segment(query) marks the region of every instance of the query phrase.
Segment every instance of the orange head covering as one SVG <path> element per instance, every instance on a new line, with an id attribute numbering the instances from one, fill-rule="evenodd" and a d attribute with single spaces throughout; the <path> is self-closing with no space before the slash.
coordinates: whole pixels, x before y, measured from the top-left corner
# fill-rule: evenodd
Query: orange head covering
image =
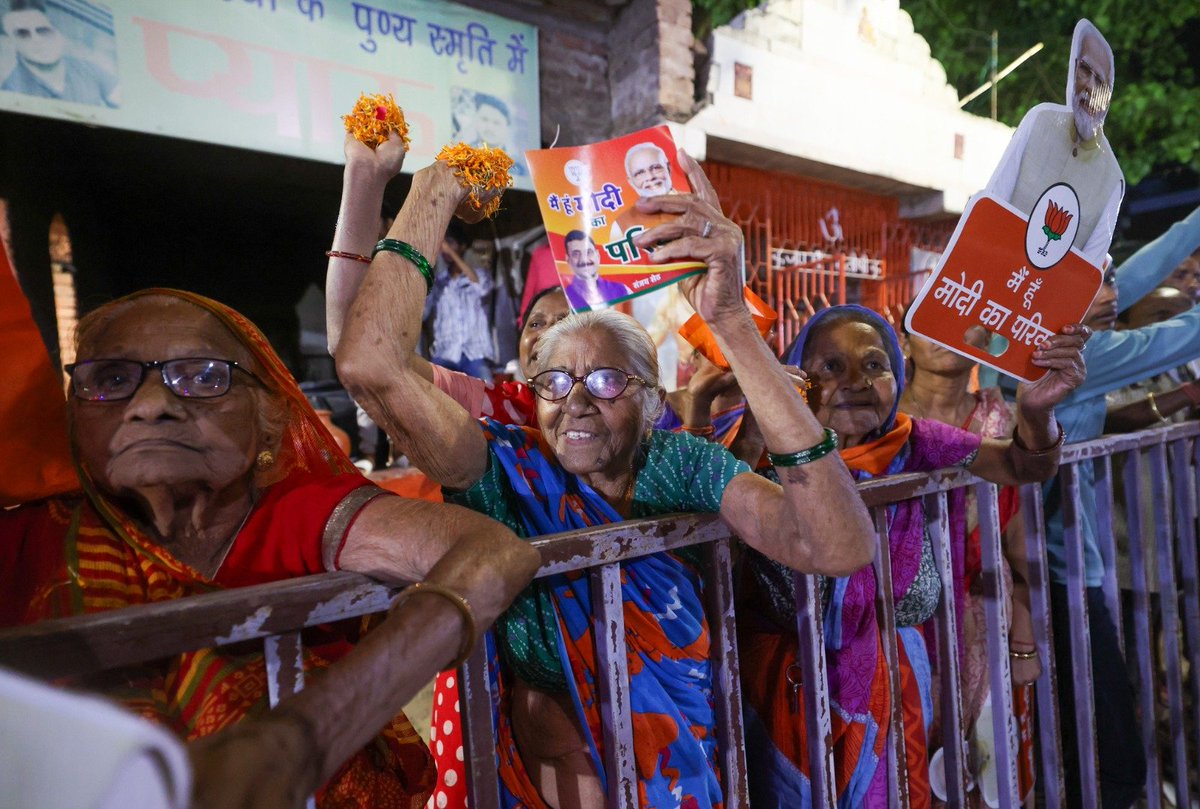
<path id="1" fill-rule="evenodd" d="M 215 316 L 249 351 L 261 370 L 262 378 L 269 391 L 281 400 L 286 413 L 283 431 L 273 465 L 256 473 L 255 484 L 261 489 L 295 475 L 316 473 L 337 474 L 360 474 L 320 421 L 288 370 L 260 330 L 244 316 L 226 305 L 195 293 L 165 288 L 152 288 L 139 291 L 112 302 L 97 310 L 93 315 L 137 299 L 156 296 L 177 298 L 199 307 Z M 74 425 L 68 417 L 72 460 L 85 493 L 102 518 L 119 537 L 140 551 L 153 554 L 157 545 L 139 529 L 131 518 L 114 505 L 96 488 L 92 479 L 75 454 L 73 435 Z"/>

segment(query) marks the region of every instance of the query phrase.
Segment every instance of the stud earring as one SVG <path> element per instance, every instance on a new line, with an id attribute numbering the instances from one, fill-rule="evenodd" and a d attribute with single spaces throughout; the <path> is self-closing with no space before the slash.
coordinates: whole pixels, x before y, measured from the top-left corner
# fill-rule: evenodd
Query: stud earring
<path id="1" fill-rule="evenodd" d="M 264 470 L 272 466 L 275 461 L 275 458 L 272 452 L 268 450 L 264 450 L 259 453 L 256 458 L 256 467 L 260 470 Z"/>

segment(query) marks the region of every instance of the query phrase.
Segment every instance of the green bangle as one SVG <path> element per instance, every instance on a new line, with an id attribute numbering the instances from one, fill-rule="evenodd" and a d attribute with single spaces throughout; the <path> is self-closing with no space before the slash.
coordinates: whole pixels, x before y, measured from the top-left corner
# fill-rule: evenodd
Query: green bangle
<path id="1" fill-rule="evenodd" d="M 381 251 L 387 251 L 397 253 L 413 264 L 422 275 L 427 285 L 427 293 L 432 289 L 433 281 L 433 273 L 429 261 L 414 247 L 406 242 L 394 239 L 385 238 L 378 241 L 372 253 L 372 259 Z"/>
<path id="2" fill-rule="evenodd" d="M 771 464 L 777 467 L 788 467 L 804 465 L 819 460 L 837 449 L 838 439 L 836 432 L 829 428 L 825 428 L 825 437 L 821 442 L 810 448 L 791 453 L 779 454 L 768 452 L 767 456 Z"/>

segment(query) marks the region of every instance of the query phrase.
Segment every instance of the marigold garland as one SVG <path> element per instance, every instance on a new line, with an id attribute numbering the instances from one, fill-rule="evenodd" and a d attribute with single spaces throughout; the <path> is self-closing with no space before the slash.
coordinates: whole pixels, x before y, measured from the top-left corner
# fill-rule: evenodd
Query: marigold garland
<path id="1" fill-rule="evenodd" d="M 503 190 L 509 188 L 513 183 L 509 170 L 514 164 L 513 159 L 506 154 L 503 149 L 487 147 L 472 147 L 460 142 L 454 145 L 445 145 L 436 157 L 456 169 L 455 173 L 464 187 L 471 189 L 468 198 L 475 210 L 482 212 L 485 217 L 491 217 L 498 211 Z M 482 199 L 491 191 L 501 191 L 486 203 Z"/>
<path id="2" fill-rule="evenodd" d="M 409 129 L 402 111 L 395 101 L 392 94 L 369 94 L 363 93 L 358 99 L 351 113 L 342 117 L 346 131 L 354 136 L 359 141 L 374 149 L 387 140 L 391 131 L 399 134 L 407 151 L 410 147 Z"/>

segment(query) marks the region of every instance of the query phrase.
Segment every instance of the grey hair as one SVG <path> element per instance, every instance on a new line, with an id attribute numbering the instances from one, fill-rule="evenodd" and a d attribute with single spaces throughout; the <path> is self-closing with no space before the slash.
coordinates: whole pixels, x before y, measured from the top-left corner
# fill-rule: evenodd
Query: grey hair
<path id="1" fill-rule="evenodd" d="M 664 149 L 658 145 L 652 142 L 646 141 L 637 144 L 627 150 L 624 162 L 627 176 L 631 176 L 630 161 L 633 154 L 643 150 L 652 150 L 658 154 L 665 169 L 670 173 L 670 163 L 667 155 Z"/>
<path id="2" fill-rule="evenodd" d="M 656 346 L 645 328 L 632 317 L 611 309 L 599 309 L 570 315 L 549 328 L 538 340 L 537 358 L 533 365 L 531 377 L 548 369 L 550 358 L 562 344 L 592 331 L 602 331 L 608 336 L 623 359 L 623 370 L 647 381 L 647 385 L 638 385 L 636 393 L 642 412 L 640 434 L 644 435 L 652 428 L 664 411 L 665 393 L 659 381 L 659 368 Z"/>

